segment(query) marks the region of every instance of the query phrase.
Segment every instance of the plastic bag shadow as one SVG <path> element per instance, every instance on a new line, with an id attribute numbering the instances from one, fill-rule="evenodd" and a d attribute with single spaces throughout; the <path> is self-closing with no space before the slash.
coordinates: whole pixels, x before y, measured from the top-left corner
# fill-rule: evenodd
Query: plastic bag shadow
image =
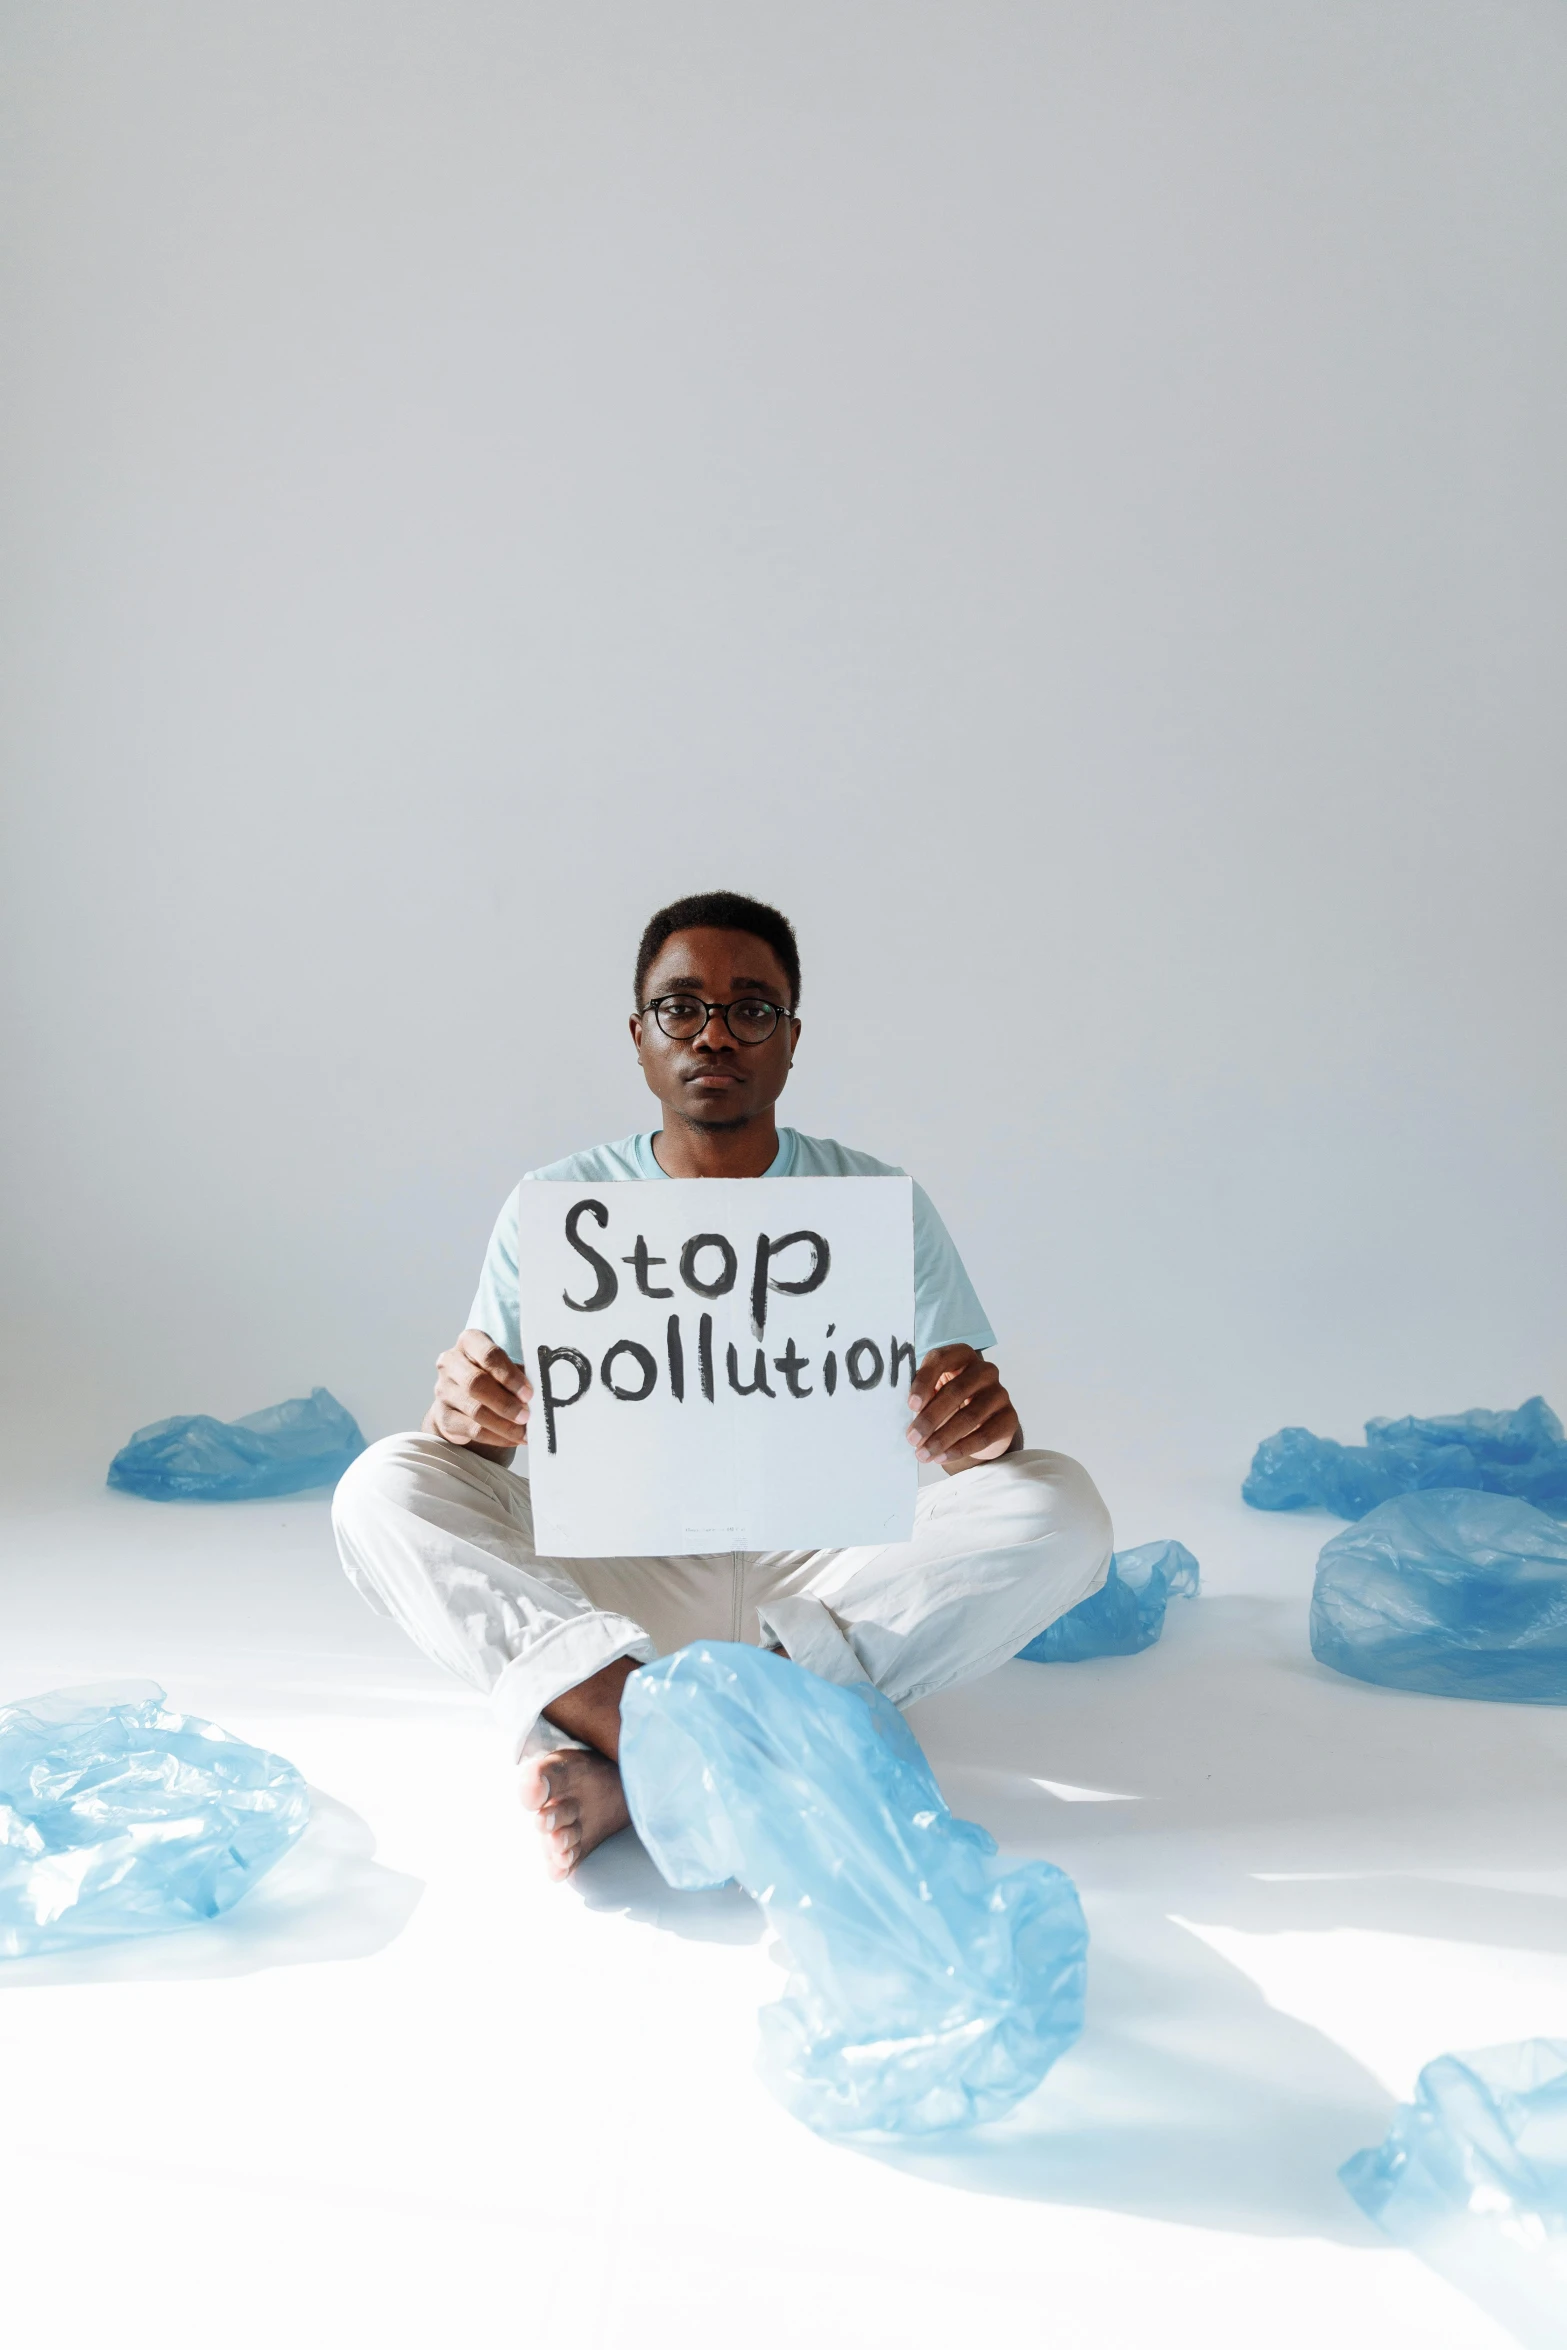
<path id="1" fill-rule="evenodd" d="M 757 1943 L 767 1930 L 759 1905 L 736 1883 L 705 1891 L 675 1891 L 664 1881 L 634 1830 L 628 1827 L 602 1844 L 584 1859 L 568 1881 L 589 1910 L 615 1913 L 690 1940 L 737 1945 Z"/>
<path id="2" fill-rule="evenodd" d="M 311 1820 L 297 1842 L 232 1911 L 206 1925 L 0 1963 L 0 1992 L 49 1985 L 222 1978 L 279 1966 L 362 1959 L 388 1946 L 405 1927 L 424 1890 L 423 1880 L 386 1867 L 374 1858 L 375 1839 L 367 1823 L 346 1805 L 312 1787 Z"/>
<path id="3" fill-rule="evenodd" d="M 1317 2031 L 1274 2010 L 1245 1976 L 1170 1918 L 1133 1904 L 1124 1916 L 1091 1918 L 1088 2015 L 1084 2037 L 1035 2092 L 1004 2120 L 922 2141 L 862 2143 L 860 2152 L 891 2167 L 969 2192 L 1126 2212 L 1181 2224 L 1257 2236 L 1316 2236 L 1369 2248 L 1381 2241 L 1337 2182 L 1336 2167 L 1361 2132 L 1375 2134 L 1385 2121 L 1387 2097 L 1361 2066 Z"/>
<path id="4" fill-rule="evenodd" d="M 1431 2242 L 1409 2247 L 1426 2266 L 1469 2299 L 1515 2338 L 1524 2350 L 1567 2350 L 1567 2259 L 1511 2239 L 1499 2227 L 1477 2218 L 1464 2218 Z"/>

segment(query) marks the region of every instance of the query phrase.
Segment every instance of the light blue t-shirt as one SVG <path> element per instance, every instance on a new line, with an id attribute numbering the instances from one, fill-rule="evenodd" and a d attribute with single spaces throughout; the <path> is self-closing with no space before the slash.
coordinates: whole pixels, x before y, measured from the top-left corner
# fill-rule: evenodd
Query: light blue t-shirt
<path id="1" fill-rule="evenodd" d="M 983 1350 L 996 1342 L 957 1250 L 926 1193 L 917 1182 L 912 1185 L 914 1237 L 915 1343 L 920 1361 L 938 1344 L 966 1343 Z M 498 1214 L 467 1326 L 481 1329 L 515 1361 L 522 1360 L 517 1263 L 517 1193 L 513 1191 Z M 522 1180 L 593 1183 L 669 1179 L 654 1157 L 651 1131 L 597 1146 L 525 1175 Z M 779 1133 L 779 1150 L 765 1177 L 816 1176 L 897 1176 L 905 1171 L 829 1139 L 812 1138 L 785 1127 Z"/>

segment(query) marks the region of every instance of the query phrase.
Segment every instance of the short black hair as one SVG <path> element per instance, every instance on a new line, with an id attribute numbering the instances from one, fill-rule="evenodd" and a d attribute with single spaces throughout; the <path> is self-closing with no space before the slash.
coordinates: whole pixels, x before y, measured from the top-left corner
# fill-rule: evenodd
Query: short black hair
<path id="1" fill-rule="evenodd" d="M 669 938 L 679 931 L 699 927 L 739 931 L 759 938 L 773 950 L 784 970 L 790 989 L 790 1010 L 797 1008 L 800 992 L 800 961 L 795 933 L 788 919 L 777 909 L 738 893 L 714 890 L 682 897 L 652 914 L 643 932 L 636 962 L 634 994 L 640 1008 L 647 972 Z"/>

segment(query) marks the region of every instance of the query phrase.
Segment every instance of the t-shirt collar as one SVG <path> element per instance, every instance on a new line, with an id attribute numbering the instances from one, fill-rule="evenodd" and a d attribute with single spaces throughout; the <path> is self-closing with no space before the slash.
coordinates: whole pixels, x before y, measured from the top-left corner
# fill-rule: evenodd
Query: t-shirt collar
<path id="1" fill-rule="evenodd" d="M 783 1177 L 791 1174 L 796 1154 L 796 1133 L 792 1128 L 779 1129 L 778 1149 L 773 1162 L 764 1172 L 764 1178 Z M 653 1147 L 653 1130 L 636 1135 L 635 1154 L 639 1174 L 646 1179 L 668 1179 L 666 1172 L 658 1162 Z"/>

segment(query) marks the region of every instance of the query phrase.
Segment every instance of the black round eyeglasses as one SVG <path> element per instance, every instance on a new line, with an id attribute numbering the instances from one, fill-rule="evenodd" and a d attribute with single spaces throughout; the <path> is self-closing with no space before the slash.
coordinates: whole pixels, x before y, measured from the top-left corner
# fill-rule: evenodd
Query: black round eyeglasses
<path id="1" fill-rule="evenodd" d="M 643 1015 L 653 1014 L 661 1031 L 673 1041 L 692 1041 L 702 1033 L 714 1013 L 720 1014 L 731 1036 L 742 1046 L 756 1046 L 767 1040 L 787 1014 L 783 1008 L 760 997 L 745 997 L 728 1004 L 708 1003 L 689 994 L 677 993 L 654 999 L 640 1008 Z"/>

